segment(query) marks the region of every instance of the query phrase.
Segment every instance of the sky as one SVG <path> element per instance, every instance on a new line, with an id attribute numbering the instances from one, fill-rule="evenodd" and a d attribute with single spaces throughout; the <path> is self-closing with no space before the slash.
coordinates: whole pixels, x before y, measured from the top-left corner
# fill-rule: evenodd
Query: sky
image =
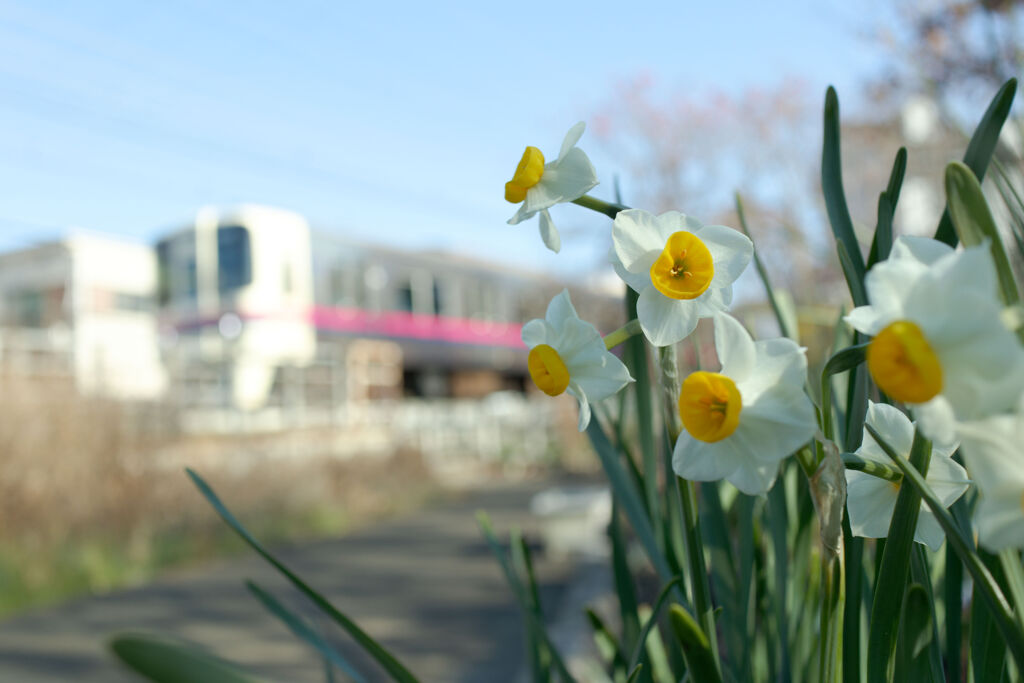
<path id="1" fill-rule="evenodd" d="M 863 79 L 878 67 L 879 57 L 858 34 L 858 11 L 836 1 L 782 0 L 775 2 L 551 3 L 200 2 L 47 2 L 0 0 L 0 251 L 53 239 L 77 227 L 149 242 L 191 220 L 199 206 L 260 203 L 298 211 L 317 228 L 399 247 L 450 249 L 481 258 L 553 272 L 573 270 L 586 250 L 569 240 L 561 255 L 550 254 L 541 244 L 535 220 L 512 227 L 504 223 L 516 210 L 503 199 L 503 189 L 526 145 L 538 146 L 553 158 L 567 129 L 578 120 L 589 121 L 616 93 L 617 85 L 641 75 L 698 97 L 714 89 L 736 92 L 797 77 L 815 94 L 833 83 L 843 97 L 855 98 Z M 585 134 L 579 146 L 590 154 L 602 183 L 591 193 L 610 200 L 617 165 Z M 573 205 L 551 210 L 557 226 L 569 228 L 608 225 L 604 218 Z M 819 130 L 807 134 L 818 145 Z"/>

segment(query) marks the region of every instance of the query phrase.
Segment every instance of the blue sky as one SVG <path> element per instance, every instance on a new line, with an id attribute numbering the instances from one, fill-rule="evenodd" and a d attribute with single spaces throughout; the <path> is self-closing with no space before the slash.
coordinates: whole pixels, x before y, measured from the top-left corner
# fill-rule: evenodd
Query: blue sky
<path id="1" fill-rule="evenodd" d="M 248 2 L 100 3 L 0 1 L 0 250 L 58 236 L 72 225 L 147 241 L 190 218 L 199 206 L 255 202 L 285 207 L 306 214 L 316 227 L 398 246 L 445 248 L 523 266 L 561 271 L 586 251 L 571 243 L 556 257 L 542 247 L 534 224 L 504 225 L 514 210 L 501 193 L 527 143 L 555 153 L 568 126 L 589 118 L 615 95 L 615 84 L 645 72 L 668 87 L 691 89 L 695 97 L 718 87 L 732 92 L 797 76 L 816 94 L 833 82 L 849 102 L 879 59 L 858 36 L 860 13 L 838 2 L 669 2 L 626 7 L 625 3 L 452 3 Z M 591 155 L 603 183 L 593 193 L 609 198 L 616 160 L 605 158 L 588 133 L 579 145 Z M 599 216 L 569 205 L 552 211 L 558 226 L 602 225 Z M 807 134 L 818 145 L 819 131 Z"/>

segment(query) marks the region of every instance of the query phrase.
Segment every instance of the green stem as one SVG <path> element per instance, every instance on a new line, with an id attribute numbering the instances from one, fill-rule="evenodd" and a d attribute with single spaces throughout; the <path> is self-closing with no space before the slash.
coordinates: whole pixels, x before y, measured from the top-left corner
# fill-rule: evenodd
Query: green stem
<path id="1" fill-rule="evenodd" d="M 612 219 L 621 211 L 630 208 L 623 205 L 607 202 L 588 195 L 584 195 L 571 201 L 573 203 L 603 214 Z"/>
<path id="2" fill-rule="evenodd" d="M 611 349 L 623 343 L 632 337 L 642 333 L 639 321 L 637 319 L 633 319 L 621 327 L 615 330 L 604 337 L 604 342 L 607 349 Z"/>
<path id="3" fill-rule="evenodd" d="M 844 467 L 849 470 L 860 471 L 878 478 L 893 482 L 898 482 L 902 481 L 903 476 L 900 470 L 881 463 L 863 459 L 855 454 L 849 453 L 843 453 L 842 456 Z"/>

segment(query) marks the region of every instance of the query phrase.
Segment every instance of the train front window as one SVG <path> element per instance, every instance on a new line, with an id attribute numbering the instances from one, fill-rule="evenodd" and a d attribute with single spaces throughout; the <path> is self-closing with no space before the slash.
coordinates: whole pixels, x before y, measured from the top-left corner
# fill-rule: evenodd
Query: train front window
<path id="1" fill-rule="evenodd" d="M 249 232 L 244 226 L 223 226 L 218 229 L 217 237 L 218 253 L 218 291 L 224 293 L 248 285 L 252 280 L 252 264 Z"/>
<path id="2" fill-rule="evenodd" d="M 159 306 L 166 306 L 172 302 L 195 301 L 197 293 L 197 272 L 194 233 L 190 231 L 161 240 L 157 245 L 157 302 Z"/>

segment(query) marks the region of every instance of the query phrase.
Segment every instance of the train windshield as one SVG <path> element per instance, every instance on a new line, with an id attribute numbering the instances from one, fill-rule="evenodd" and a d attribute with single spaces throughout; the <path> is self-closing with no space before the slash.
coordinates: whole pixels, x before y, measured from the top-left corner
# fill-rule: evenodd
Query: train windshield
<path id="1" fill-rule="evenodd" d="M 250 284 L 252 280 L 252 265 L 250 239 L 249 231 L 243 226 L 229 226 L 220 226 L 217 233 L 218 269 L 218 288 L 221 293 L 229 292 Z"/>
<path id="2" fill-rule="evenodd" d="M 197 277 L 195 239 L 195 232 L 189 231 L 162 240 L 157 244 L 158 278 L 158 304 L 163 307 L 172 302 L 195 301 L 197 290 Z"/>

